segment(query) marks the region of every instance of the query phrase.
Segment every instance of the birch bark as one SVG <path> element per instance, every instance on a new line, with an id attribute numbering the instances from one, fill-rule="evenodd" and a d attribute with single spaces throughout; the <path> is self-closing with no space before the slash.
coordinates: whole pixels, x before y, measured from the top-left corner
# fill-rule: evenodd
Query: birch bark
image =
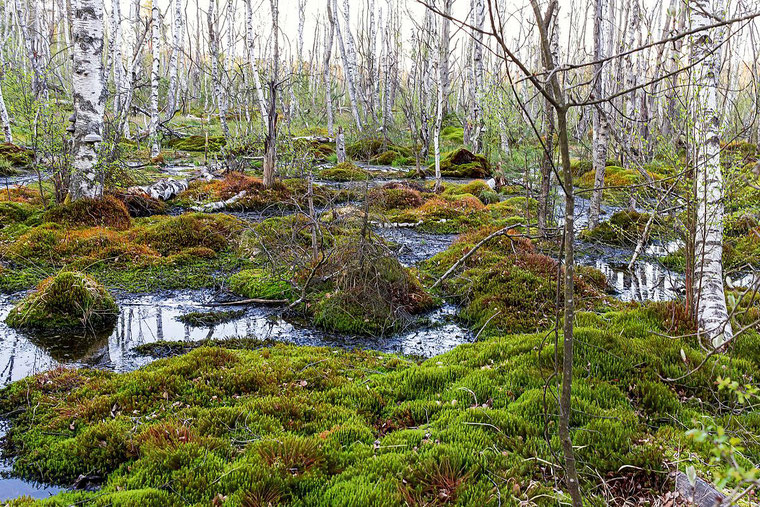
<path id="1" fill-rule="evenodd" d="M 157 129 L 159 120 L 158 113 L 159 77 L 160 55 L 160 16 L 158 7 L 155 0 L 152 7 L 151 34 L 151 46 L 152 54 L 150 110 L 149 136 L 151 147 L 151 157 L 154 158 L 158 156 L 160 152 L 160 148 Z"/>
<path id="2" fill-rule="evenodd" d="M 594 175 L 594 187 L 590 201 L 588 226 L 590 230 L 598 226 L 603 191 L 605 170 L 609 139 L 609 125 L 606 114 L 602 110 L 606 105 L 600 104 L 593 108 L 592 160 Z M 609 4 L 607 0 L 596 0 L 595 4 L 594 25 L 594 60 L 598 61 L 604 58 L 610 34 L 605 16 L 609 10 Z M 594 97 L 598 99 L 605 96 L 607 79 L 606 72 L 609 64 L 597 63 L 594 67 Z"/>
<path id="3" fill-rule="evenodd" d="M 178 63 L 179 55 L 182 50 L 183 17 L 182 8 L 182 0 L 175 0 L 174 5 L 172 43 L 172 48 L 169 63 L 169 86 L 167 96 L 167 102 L 166 119 L 171 118 L 177 112 L 178 77 Z"/>
<path id="4" fill-rule="evenodd" d="M 78 0 L 74 15 L 73 25 L 73 98 L 75 118 L 73 140 L 71 194 L 72 199 L 101 197 L 103 188 L 97 169 L 98 159 L 96 144 L 102 140 L 103 117 L 105 104 L 105 90 L 103 84 L 103 0 Z"/>
<path id="5" fill-rule="evenodd" d="M 697 316 L 700 331 L 717 348 L 731 339 L 733 335 L 725 298 L 722 268 L 723 238 L 723 182 L 720 161 L 720 123 L 717 96 L 720 68 L 720 29 L 713 29 L 694 35 L 691 40 L 694 69 L 693 134 L 696 168 L 696 193 L 695 276 Z M 702 28 L 725 16 L 725 4 L 723 0 L 691 0 L 689 7 L 690 24 L 692 29 Z"/>

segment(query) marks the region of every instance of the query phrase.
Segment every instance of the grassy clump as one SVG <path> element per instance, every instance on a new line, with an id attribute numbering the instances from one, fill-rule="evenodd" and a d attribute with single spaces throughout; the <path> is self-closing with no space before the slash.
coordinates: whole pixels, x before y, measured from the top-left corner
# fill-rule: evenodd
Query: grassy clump
<path id="1" fill-rule="evenodd" d="M 9 143 L 0 143 L 0 158 L 15 167 L 24 167 L 30 165 L 34 159 L 34 152 L 29 149 Z"/>
<path id="2" fill-rule="evenodd" d="M 15 286 L 14 280 L 36 278 L 37 280 L 63 269 L 87 272 L 109 286 L 138 291 L 162 288 L 181 288 L 185 282 L 190 287 L 197 288 L 216 285 L 214 272 L 240 268 L 244 261 L 234 255 L 234 247 L 243 228 L 242 223 L 229 215 L 192 213 L 178 216 L 159 216 L 135 219 L 129 229 L 121 230 L 105 227 L 72 227 L 50 222 L 31 224 L 33 217 L 23 223 L 0 229 L 0 258 L 13 266 L 13 276 L 8 278 L 8 288 Z"/>
<path id="3" fill-rule="evenodd" d="M 130 216 L 134 218 L 143 217 L 147 217 L 166 213 L 167 205 L 165 202 L 155 198 L 146 193 L 142 192 L 136 193 L 130 192 L 128 193 L 116 194 L 116 198 L 122 201 L 126 207 Z"/>
<path id="4" fill-rule="evenodd" d="M 593 229 L 583 231 L 580 237 L 585 240 L 599 242 L 612 245 L 631 246 L 637 244 L 644 232 L 645 227 L 650 215 L 632 210 L 622 210 L 613 214 L 608 221 L 603 222 Z"/>
<path id="5" fill-rule="evenodd" d="M 409 157 L 412 155 L 410 149 L 392 144 L 388 140 L 381 138 L 365 138 L 351 144 L 346 147 L 346 153 L 352 160 L 364 161 L 368 160 L 380 165 L 391 165 L 394 158 L 401 157 Z M 380 157 L 389 158 L 388 152 L 394 153 L 394 157 L 388 160 L 388 164 L 384 164 L 378 161 Z"/>
<path id="6" fill-rule="evenodd" d="M 365 170 L 358 167 L 349 161 L 338 164 L 331 168 L 327 168 L 320 171 L 319 176 L 321 179 L 340 182 L 357 181 L 365 181 L 371 178 L 371 175 Z"/>
<path id="7" fill-rule="evenodd" d="M 442 294 L 455 300 L 463 306 L 460 315 L 473 329 L 479 330 L 483 328 L 489 333 L 500 332 L 532 332 L 552 326 L 556 310 L 558 264 L 553 258 L 537 253 L 530 240 L 506 235 L 492 239 L 462 263 L 459 269 L 441 284 Z M 420 268 L 434 279 L 439 277 L 478 242 L 498 228 L 492 226 L 470 232 L 463 235 L 447 250 L 424 262 Z M 576 307 L 592 309 L 603 297 L 607 279 L 599 272 L 591 268 L 579 268 L 575 275 Z"/>
<path id="8" fill-rule="evenodd" d="M 310 308 L 316 325 L 325 329 L 342 333 L 355 334 L 383 335 L 409 325 L 413 322 L 413 316 L 431 308 L 434 302 L 422 287 L 417 279 L 407 268 L 403 267 L 397 259 L 380 241 L 352 241 L 340 246 L 336 251 L 318 270 L 317 275 L 332 275 L 331 281 L 318 289 L 321 293 Z"/>
<path id="9" fill-rule="evenodd" d="M 445 140 L 459 145 L 463 144 L 463 137 L 464 131 L 462 127 L 457 127 L 450 125 L 443 128 L 441 132 L 441 137 Z"/>
<path id="10" fill-rule="evenodd" d="M 114 324 L 119 311 L 115 302 L 108 292 L 92 278 L 82 273 L 70 272 L 62 272 L 41 282 L 36 291 L 23 299 L 13 308 L 6 319 L 6 323 L 12 327 L 46 329 L 51 330 L 70 329 L 101 330 Z"/>
<path id="11" fill-rule="evenodd" d="M 378 188 L 372 189 L 369 194 L 369 200 L 372 207 L 383 211 L 400 210 L 412 208 L 416 208 L 422 205 L 430 194 L 424 195 L 422 187 L 403 183 L 392 182 L 384 185 Z"/>
<path id="12" fill-rule="evenodd" d="M 358 505 L 449 504 L 486 506 L 527 504 L 550 505 L 569 501 L 542 464 L 562 452 L 556 434 L 556 401 L 544 393 L 545 381 L 554 373 L 555 344 L 542 334 L 506 334 L 463 346 L 419 364 L 389 354 L 281 344 L 224 349 L 221 342 L 123 374 L 92 370 L 55 369 L 15 383 L 0 393 L 0 410 L 13 415 L 5 449 L 15 457 L 14 472 L 28 478 L 70 484 L 81 474 L 108 477 L 98 491 L 67 491 L 40 502 L 44 505 L 211 505 L 222 497 L 231 505 Z M 620 476 L 639 485 L 632 503 L 647 503 L 671 488 L 661 479 L 677 454 L 681 469 L 692 463 L 707 477 L 716 469 L 708 464 L 711 450 L 684 435 L 694 420 L 710 420 L 725 427 L 727 433 L 744 441 L 741 460 L 758 461 L 756 412 L 734 404 L 726 411 L 726 395 L 715 396 L 715 370 L 730 378 L 757 378 L 758 365 L 740 355 L 759 342 L 755 331 L 737 339 L 736 353 L 715 355 L 710 366 L 696 370 L 673 386 L 661 379 L 683 376 L 706 357 L 696 342 L 663 336 L 669 330 L 658 316 L 668 309 L 645 307 L 601 315 L 579 313 L 576 317 L 576 364 L 571 421 L 582 486 L 591 505 L 610 505 L 599 477 Z"/>
<path id="13" fill-rule="evenodd" d="M 176 317 L 179 321 L 194 327 L 210 327 L 239 318 L 245 314 L 245 310 L 228 310 L 226 311 L 190 312 Z"/>
<path id="14" fill-rule="evenodd" d="M 274 276 L 261 269 L 246 269 L 232 275 L 228 281 L 229 287 L 231 291 L 247 298 L 264 299 L 291 299 L 294 295 L 294 290 L 293 285 L 286 280 Z"/>
<path id="15" fill-rule="evenodd" d="M 106 195 L 99 199 L 81 199 L 56 206 L 45 213 L 44 217 L 45 221 L 75 227 L 108 227 L 120 230 L 128 229 L 131 225 L 131 221 L 129 211 L 123 202 L 112 196 Z"/>
<path id="16" fill-rule="evenodd" d="M 486 158 L 482 155 L 474 154 L 465 148 L 460 148 L 442 156 L 440 164 L 441 174 L 444 177 L 461 178 L 485 178 L 491 176 L 492 173 L 490 164 Z M 435 174 L 435 165 L 431 164 L 427 169 L 425 173 L 429 176 Z"/>
<path id="17" fill-rule="evenodd" d="M 219 152 L 226 144 L 226 139 L 222 136 L 210 136 L 193 135 L 183 138 L 172 139 L 166 143 L 166 146 L 175 150 L 194 152 L 202 152 L 206 151 L 213 152 Z"/>
<path id="18" fill-rule="evenodd" d="M 389 214 L 388 218 L 391 222 L 414 224 L 422 231 L 436 233 L 459 233 L 481 227 L 492 222 L 492 218 L 488 212 L 485 205 L 476 197 L 471 194 L 461 194 L 457 195 L 434 197 L 427 200 L 419 207 L 411 209 L 403 209 Z"/>

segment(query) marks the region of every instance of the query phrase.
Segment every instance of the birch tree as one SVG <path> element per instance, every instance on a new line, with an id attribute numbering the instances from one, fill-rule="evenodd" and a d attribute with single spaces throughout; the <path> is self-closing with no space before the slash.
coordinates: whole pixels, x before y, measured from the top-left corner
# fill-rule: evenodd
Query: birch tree
<path id="1" fill-rule="evenodd" d="M 215 100 L 221 127 L 225 138 L 229 138 L 230 134 L 227 122 L 226 102 L 223 93 L 222 85 L 219 73 L 219 56 L 217 30 L 216 26 L 215 5 L 216 0 L 209 0 L 209 6 L 207 16 L 207 21 L 209 33 L 209 47 L 211 63 L 211 77 L 214 99 Z"/>
<path id="2" fill-rule="evenodd" d="M 722 268 L 723 240 L 723 182 L 720 158 L 720 118 L 718 108 L 717 92 L 720 72 L 720 61 L 721 29 L 712 28 L 692 36 L 691 41 L 692 60 L 694 67 L 692 71 L 694 92 L 692 116 L 693 126 L 692 140 L 695 152 L 696 182 L 695 280 L 697 318 L 701 333 L 710 340 L 714 347 L 720 347 L 733 336 L 725 298 Z M 689 6 L 690 25 L 692 29 L 704 28 L 723 18 L 725 13 L 725 4 L 723 0 L 691 0 Z"/>
<path id="3" fill-rule="evenodd" d="M 167 95 L 167 101 L 166 118 L 168 119 L 174 116 L 177 110 L 178 80 L 178 61 L 182 48 L 183 17 L 182 6 L 182 0 L 174 0 L 173 26 L 171 55 L 169 61 L 169 85 Z"/>
<path id="4" fill-rule="evenodd" d="M 151 149 L 151 157 L 154 158 L 158 156 L 160 152 L 160 147 L 158 137 L 158 128 L 159 116 L 158 107 L 159 91 L 160 49 L 160 15 L 156 0 L 154 0 L 152 9 L 151 26 L 151 47 L 152 51 L 151 74 L 150 111 L 149 136 Z"/>
<path id="5" fill-rule="evenodd" d="M 72 175 L 70 193 L 71 199 L 88 198 L 96 198 L 102 196 L 103 186 L 97 171 L 98 157 L 96 146 L 102 139 L 103 118 L 105 103 L 104 72 L 102 59 L 103 51 L 103 0 L 78 0 L 73 19 L 73 87 L 74 125 L 72 159 Z"/>
<path id="6" fill-rule="evenodd" d="M 325 104 L 326 110 L 328 135 L 331 136 L 334 134 L 334 117 L 332 99 L 332 84 L 330 76 L 330 66 L 334 36 L 335 24 L 331 21 L 333 16 L 330 2 L 327 2 L 328 22 L 325 28 L 324 53 L 323 78 L 325 89 Z"/>
<path id="7" fill-rule="evenodd" d="M 271 188 L 275 182 L 275 172 L 277 160 L 276 144 L 277 140 L 277 124 L 278 120 L 277 105 L 277 99 L 279 83 L 279 10 L 278 6 L 279 0 L 270 0 L 270 4 L 272 23 L 273 52 L 272 57 L 272 70 L 268 85 L 269 93 L 269 98 L 267 116 L 267 127 L 264 145 L 263 183 L 266 188 Z"/>
<path id="8" fill-rule="evenodd" d="M 598 225 L 602 199 L 608 147 L 609 141 L 609 123 L 605 110 L 606 104 L 597 104 L 593 109 L 592 165 L 594 173 L 594 186 L 590 201 L 588 226 L 591 230 Z M 610 32 L 608 28 L 609 25 L 605 18 L 609 10 L 609 0 L 595 0 L 593 59 L 597 62 L 594 67 L 593 97 L 598 98 L 605 97 L 607 79 L 605 74 L 610 64 L 603 62 Z"/>
<path id="9" fill-rule="evenodd" d="M 332 3 L 332 10 L 328 10 L 330 23 L 334 26 L 334 31 L 336 35 L 343 65 L 345 82 L 349 97 L 352 113 L 357 129 L 361 132 L 363 129 L 357 101 L 356 82 L 347 41 L 345 40 L 339 19 L 337 4 L 337 0 L 330 0 Z M 344 7 L 349 6 L 346 1 Z M 346 27 L 347 32 L 349 27 Z"/>

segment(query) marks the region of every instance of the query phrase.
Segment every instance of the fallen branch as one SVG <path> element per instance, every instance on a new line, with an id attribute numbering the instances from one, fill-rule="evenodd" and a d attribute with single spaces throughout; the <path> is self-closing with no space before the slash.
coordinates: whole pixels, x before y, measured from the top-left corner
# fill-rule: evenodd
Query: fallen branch
<path id="1" fill-rule="evenodd" d="M 507 234 L 511 230 L 522 226 L 522 224 L 517 224 L 513 225 L 507 226 L 491 234 L 474 245 L 472 249 L 471 249 L 456 262 L 431 286 L 431 290 L 438 286 L 441 282 L 449 276 L 463 263 L 484 244 L 494 238 L 500 236 Z"/>
<path id="2" fill-rule="evenodd" d="M 273 304 L 271 305 L 285 304 L 290 301 L 286 299 L 272 299 L 252 298 L 240 300 L 227 302 L 208 303 L 203 306 L 230 306 L 250 304 Z"/>
<path id="3" fill-rule="evenodd" d="M 225 209 L 229 206 L 233 204 L 245 196 L 247 192 L 244 190 L 234 196 L 226 200 L 222 201 L 217 201 L 202 205 L 197 206 L 193 206 L 191 209 L 195 211 L 202 212 L 216 212 Z"/>

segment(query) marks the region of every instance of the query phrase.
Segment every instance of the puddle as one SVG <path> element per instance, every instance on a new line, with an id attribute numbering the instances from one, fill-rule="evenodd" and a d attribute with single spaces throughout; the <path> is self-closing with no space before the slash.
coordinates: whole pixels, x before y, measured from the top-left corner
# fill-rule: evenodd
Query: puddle
<path id="1" fill-rule="evenodd" d="M 207 311 L 214 309 L 206 305 L 216 299 L 214 294 L 207 291 L 180 291 L 154 295 L 126 295 L 116 298 L 121 310 L 115 329 L 106 336 L 80 337 L 43 336 L 38 333 L 18 331 L 0 323 L 0 386 L 61 365 L 92 366 L 120 372 L 133 370 L 150 362 L 151 358 L 134 353 L 134 348 L 140 345 L 160 341 L 193 341 L 239 337 L 274 340 L 301 345 L 329 346 L 370 349 L 401 354 L 429 357 L 448 351 L 460 344 L 472 341 L 472 333 L 454 322 L 456 307 L 447 304 L 425 316 L 431 321 L 422 328 L 411 330 L 386 337 L 357 337 L 332 334 L 290 323 L 280 316 L 281 308 L 257 306 L 228 306 L 223 309 L 242 309 L 245 313 L 240 318 L 211 327 L 192 327 L 177 320 L 177 317 L 191 311 Z M 0 320 L 4 319 L 12 307 L 12 298 L 3 295 L 0 299 Z"/>
<path id="2" fill-rule="evenodd" d="M 12 465 L 12 460 L 0 457 L 0 503 L 23 496 L 30 497 L 36 499 L 43 499 L 62 491 L 63 488 L 43 484 L 11 477 Z M 8 429 L 9 424 L 5 421 L 0 420 L 0 440 L 4 437 Z"/>

